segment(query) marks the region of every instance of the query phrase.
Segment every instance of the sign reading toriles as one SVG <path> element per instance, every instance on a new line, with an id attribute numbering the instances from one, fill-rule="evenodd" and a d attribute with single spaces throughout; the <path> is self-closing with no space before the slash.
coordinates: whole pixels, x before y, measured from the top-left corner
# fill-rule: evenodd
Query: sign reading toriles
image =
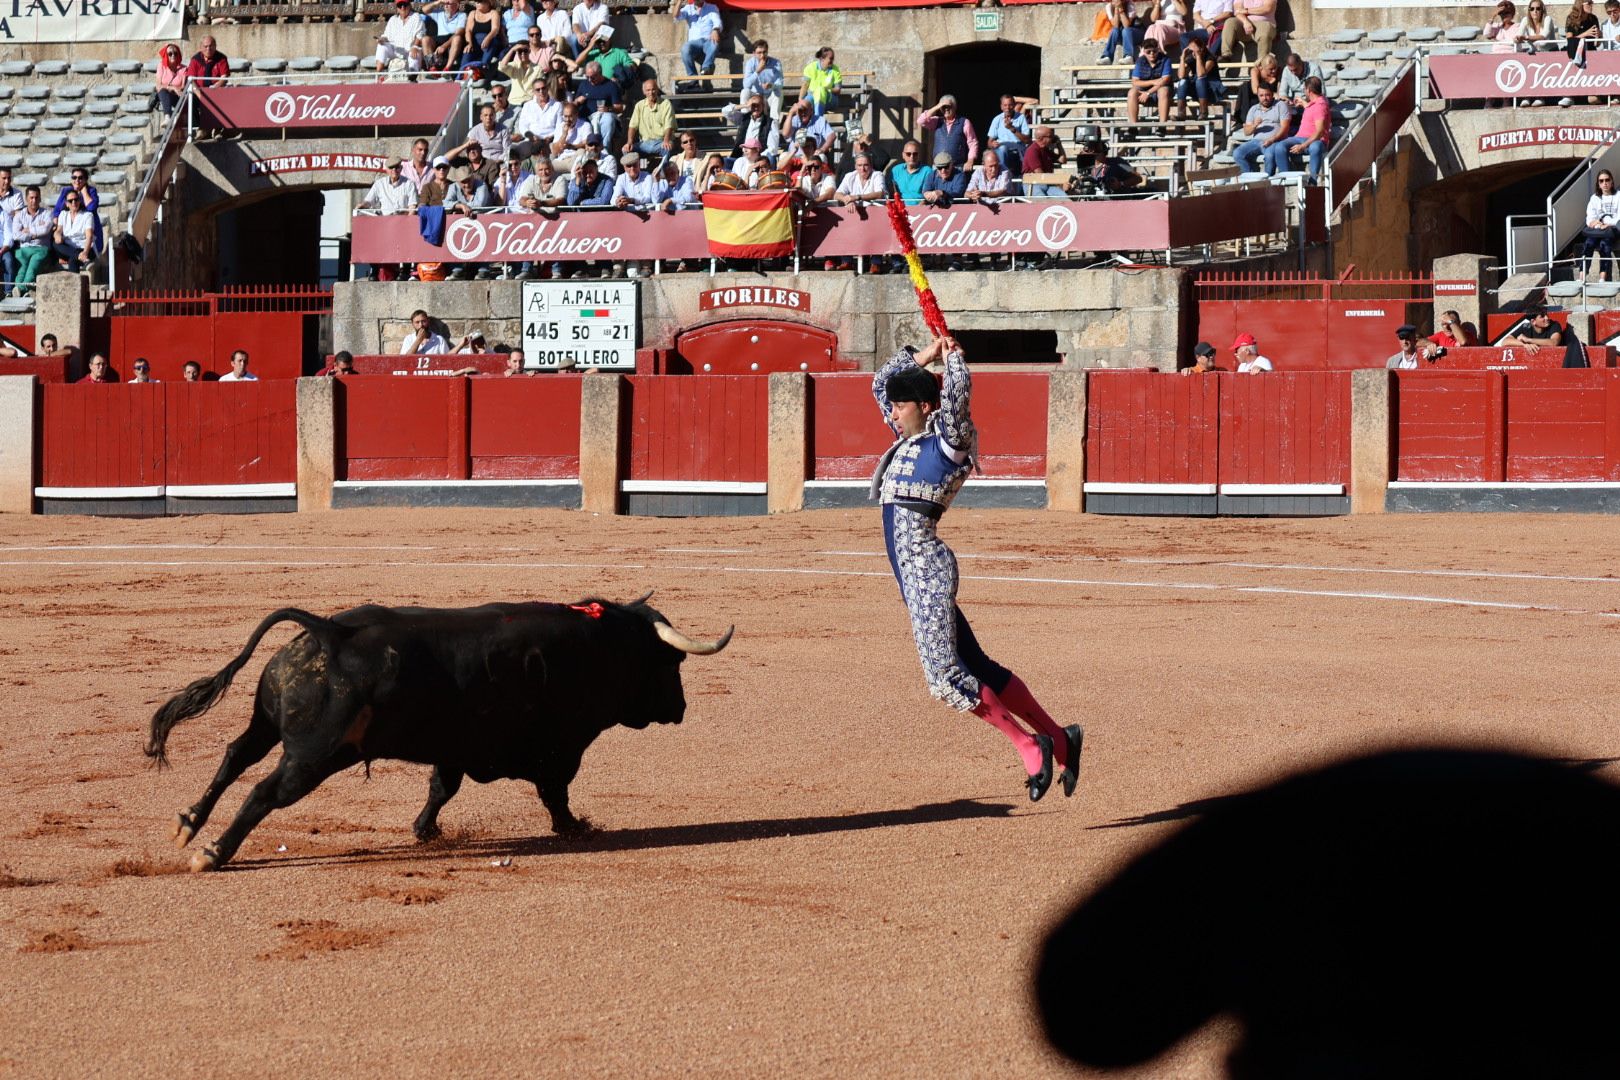
<path id="1" fill-rule="evenodd" d="M 183 9 L 180 0 L 8 0 L 0 6 L 0 41 L 9 44 L 57 42 L 128 41 L 174 39 L 183 38 Z"/>
<path id="2" fill-rule="evenodd" d="M 612 282 L 526 281 L 522 288 L 522 334 L 526 368 L 548 370 L 571 367 L 634 371 L 639 322 L 639 293 L 636 281 Z"/>
<path id="3" fill-rule="evenodd" d="M 1525 146 L 1575 144 L 1605 144 L 1613 141 L 1620 133 L 1620 129 L 1609 127 L 1565 126 L 1541 127 L 1516 129 L 1482 135 L 1479 140 L 1479 149 L 1481 153 Z"/>
<path id="4" fill-rule="evenodd" d="M 381 173 L 386 167 L 389 158 L 379 155 L 343 154 L 296 154 L 249 161 L 249 175 L 274 175 L 299 172 L 350 170 Z"/>
<path id="5" fill-rule="evenodd" d="M 781 308 L 808 313 L 810 308 L 810 298 L 807 292 L 792 289 L 756 286 L 739 286 L 700 292 L 699 298 L 699 311 L 706 311 L 739 306 L 763 306 Z"/>
<path id="6" fill-rule="evenodd" d="M 375 127 L 438 129 L 455 105 L 461 84 L 449 81 L 412 84 L 371 84 L 201 87 L 196 90 L 198 104 L 211 118 L 211 125 L 227 129 L 249 130 Z"/>

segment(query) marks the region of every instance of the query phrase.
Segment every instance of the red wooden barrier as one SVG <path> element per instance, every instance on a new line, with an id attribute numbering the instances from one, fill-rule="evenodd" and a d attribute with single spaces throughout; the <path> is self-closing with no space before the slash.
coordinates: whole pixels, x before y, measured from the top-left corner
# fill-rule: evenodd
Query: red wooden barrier
<path id="1" fill-rule="evenodd" d="M 1219 451 L 1218 481 L 1223 484 L 1349 484 L 1350 374 L 1346 372 L 1319 373 L 1276 373 L 1259 376 L 1220 374 Z M 1196 381 L 1197 377 L 1185 377 L 1180 381 Z"/>
<path id="2" fill-rule="evenodd" d="M 1620 310 L 1609 310 L 1596 311 L 1593 316 L 1593 337 L 1596 344 L 1620 346 Z"/>
<path id="3" fill-rule="evenodd" d="M 1397 436 L 1395 479 L 1405 481 L 1501 481 L 1504 477 L 1506 382 L 1508 376 L 1498 372 L 1465 373 L 1397 371 L 1395 406 Z"/>
<path id="4" fill-rule="evenodd" d="M 1509 347 L 1478 346 L 1448 349 L 1447 355 L 1417 369 L 1456 370 L 1562 370 L 1565 349 L 1561 346 L 1542 347 L 1534 355 L 1521 347 Z M 1615 348 L 1590 345 L 1586 351 L 1589 366 L 1593 368 L 1612 368 L 1615 364 Z"/>
<path id="5" fill-rule="evenodd" d="M 767 480 L 768 378 L 761 376 L 709 376 L 701 378 L 659 375 L 629 375 L 631 407 L 629 479 L 739 482 L 758 483 Z"/>
<path id="6" fill-rule="evenodd" d="M 116 372 L 128 373 L 132 359 L 141 355 L 150 360 L 154 379 L 180 382 L 185 361 L 196 360 L 206 374 L 222 375 L 230 370 L 229 354 L 240 347 L 250 354 L 250 370 L 264 379 L 296 378 L 304 373 L 306 332 L 314 329 L 316 319 L 331 312 L 331 292 L 315 288 L 292 286 L 247 286 L 215 292 L 190 291 L 118 294 L 93 298 L 94 335 L 105 335 L 109 359 Z"/>
<path id="7" fill-rule="evenodd" d="M 1507 417 L 1505 478 L 1509 481 L 1620 481 L 1620 371 L 1576 370 L 1553 372 L 1516 372 L 1507 377 Z"/>
<path id="8" fill-rule="evenodd" d="M 812 375 L 810 399 L 811 479 L 869 479 L 880 456 L 893 441 L 893 435 L 883 422 L 871 391 L 872 377 L 871 373 Z"/>
<path id="9" fill-rule="evenodd" d="M 1101 370 L 1088 372 L 1086 482 L 1216 485 L 1217 481 L 1219 400 L 1223 375 L 1188 377 L 1150 372 Z"/>
<path id="10" fill-rule="evenodd" d="M 265 381 L 239 384 L 110 384 L 47 385 L 43 387 L 41 484 L 47 487 L 114 488 L 295 482 L 296 477 L 294 395 L 293 381 Z"/>
<path id="11" fill-rule="evenodd" d="M 342 381 L 339 397 L 341 430 L 339 480 L 469 479 L 471 467 L 468 449 L 467 380 L 457 378 L 419 379 L 389 379 L 363 377 Z"/>
<path id="12" fill-rule="evenodd" d="M 1498 312 L 1486 314 L 1485 340 L 1486 344 L 1495 342 L 1516 324 L 1525 318 L 1524 313 Z M 1548 311 L 1550 321 L 1560 326 L 1567 326 L 1569 316 L 1567 311 Z"/>
<path id="13" fill-rule="evenodd" d="M 471 437 L 472 477 L 478 479 L 533 479 L 578 478 L 579 472 L 581 375 L 551 374 L 535 378 L 484 378 L 464 380 L 471 394 Z"/>
<path id="14" fill-rule="evenodd" d="M 27 358 L 8 358 L 0 359 L 0 376 L 23 375 L 33 375 L 43 383 L 66 383 L 67 358 L 28 357 Z"/>

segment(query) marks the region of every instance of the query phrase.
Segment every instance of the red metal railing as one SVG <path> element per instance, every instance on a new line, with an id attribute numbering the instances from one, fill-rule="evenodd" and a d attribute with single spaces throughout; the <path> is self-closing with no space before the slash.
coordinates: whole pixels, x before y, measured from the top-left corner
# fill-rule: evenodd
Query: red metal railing
<path id="1" fill-rule="evenodd" d="M 332 309 L 332 291 L 315 286 L 284 285 L 251 285 L 247 286 L 228 286 L 218 290 L 125 291 L 112 295 L 102 292 L 91 296 L 91 317 L 120 316 L 143 317 L 209 316 L 223 313 L 244 313 L 285 312 L 311 314 L 329 314 Z"/>

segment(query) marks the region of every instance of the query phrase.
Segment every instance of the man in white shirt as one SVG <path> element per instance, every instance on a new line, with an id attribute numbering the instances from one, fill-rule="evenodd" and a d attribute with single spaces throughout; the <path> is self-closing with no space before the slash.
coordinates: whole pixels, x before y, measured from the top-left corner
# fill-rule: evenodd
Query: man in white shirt
<path id="1" fill-rule="evenodd" d="M 652 174 L 643 171 L 641 155 L 631 150 L 620 157 L 622 172 L 615 180 L 613 194 L 613 205 L 620 209 L 650 210 L 656 202 L 657 180 Z"/>
<path id="2" fill-rule="evenodd" d="M 1259 373 L 1273 371 L 1273 366 L 1270 360 L 1259 354 L 1257 340 L 1253 335 L 1246 332 L 1238 335 L 1234 342 L 1233 349 L 1237 364 L 1237 371 L 1241 373 Z"/>
<path id="3" fill-rule="evenodd" d="M 423 54 L 421 44 L 425 23 L 422 14 L 412 13 L 410 0 L 395 0 L 395 14 L 388 19 L 382 34 L 378 37 L 375 57 L 377 74 L 382 75 L 394 59 L 403 59 L 409 72 L 420 72 L 423 64 Z"/>
<path id="4" fill-rule="evenodd" d="M 524 210 L 536 212 L 566 205 L 568 178 L 558 174 L 550 158 L 537 158 L 531 176 L 519 189 L 519 204 Z"/>
<path id="5" fill-rule="evenodd" d="M 375 181 L 360 205 L 361 209 L 375 210 L 383 214 L 413 213 L 417 205 L 417 191 L 415 185 L 403 176 L 404 161 L 393 161 L 388 164 L 386 174 Z"/>
<path id="6" fill-rule="evenodd" d="M 431 318 L 424 310 L 418 309 L 411 314 L 412 331 L 406 335 L 399 351 L 401 355 L 418 355 L 450 352 L 450 346 L 446 338 L 433 331 Z"/>
<path id="7" fill-rule="evenodd" d="M 238 349 L 230 356 L 231 371 L 220 376 L 219 382 L 258 381 L 258 376 L 248 372 L 249 357 L 247 351 Z"/>
<path id="8" fill-rule="evenodd" d="M 1404 324 L 1397 329 L 1396 334 L 1401 344 L 1401 349 L 1386 360 L 1386 370 L 1412 370 L 1420 367 L 1420 361 L 1434 362 L 1434 352 L 1436 348 L 1430 341 L 1419 342 L 1416 326 L 1410 324 Z"/>
<path id="9" fill-rule="evenodd" d="M 598 40 L 605 42 L 612 38 L 614 30 L 608 23 L 609 11 L 606 3 L 601 0 L 585 0 L 573 8 L 571 18 L 575 50 L 574 55 L 581 56 Z"/>
<path id="10" fill-rule="evenodd" d="M 1606 43 L 1606 48 L 1613 49 L 1620 48 L 1620 0 L 1607 0 L 1605 7 L 1606 19 L 1600 23 L 1600 30 L 1601 40 Z"/>
<path id="11" fill-rule="evenodd" d="M 823 161 L 818 157 L 812 157 L 806 160 L 797 182 L 796 186 L 809 204 L 816 205 L 827 203 L 833 199 L 837 190 L 836 182 L 826 169 Z"/>
<path id="12" fill-rule="evenodd" d="M 886 190 L 883 174 L 875 170 L 870 156 L 863 153 L 856 156 L 854 169 L 844 177 L 837 188 L 835 196 L 838 202 L 846 206 L 864 202 L 881 201 L 885 198 Z"/>
<path id="13" fill-rule="evenodd" d="M 565 103 L 550 150 L 550 156 L 559 170 L 568 171 L 594 138 L 599 146 L 601 139 L 589 122 L 577 115 L 577 106 L 571 101 Z"/>
<path id="14" fill-rule="evenodd" d="M 17 268 L 17 241 L 12 237 L 11 226 L 12 215 L 24 207 L 24 194 L 12 186 L 12 168 L 0 166 L 0 262 L 3 266 L 3 274 L 0 278 L 0 296 L 5 296 L 14 280 Z"/>
<path id="15" fill-rule="evenodd" d="M 543 83 L 535 83 L 531 99 L 524 104 L 518 114 L 515 129 L 516 135 L 521 141 L 514 143 L 511 149 L 512 156 L 523 157 L 531 156 L 543 147 L 549 154 L 563 111 L 562 103 L 553 100 Z"/>
<path id="16" fill-rule="evenodd" d="M 572 45 L 572 23 L 568 13 L 559 9 L 557 0 L 541 0 L 541 10 L 535 17 L 537 29 L 543 42 L 551 44 L 555 49 L 565 51 Z"/>

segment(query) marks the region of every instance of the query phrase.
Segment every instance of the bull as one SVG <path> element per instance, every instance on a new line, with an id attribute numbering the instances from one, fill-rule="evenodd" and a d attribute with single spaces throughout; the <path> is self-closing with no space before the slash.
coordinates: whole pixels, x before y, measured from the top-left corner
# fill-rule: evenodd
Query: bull
<path id="1" fill-rule="evenodd" d="M 273 810 L 292 805 L 337 771 L 380 758 L 432 765 L 427 801 L 412 828 L 422 842 L 438 836 L 437 816 L 467 776 L 480 783 L 514 778 L 534 783 L 557 834 L 579 833 L 590 827 L 569 809 L 568 790 L 586 750 L 601 732 L 620 724 L 635 729 L 682 722 L 686 706 L 679 669 L 686 656 L 716 654 L 730 642 L 734 626 L 714 642 L 690 639 L 647 603 L 650 593 L 627 605 L 591 598 L 577 604 L 499 603 L 464 609 L 362 606 L 325 618 L 291 607 L 273 612 L 258 625 L 240 654 L 215 675 L 195 681 L 155 711 L 144 753 L 164 766 L 168 736 L 177 723 L 206 712 L 220 699 L 270 628 L 291 621 L 304 631 L 276 652 L 260 676 L 249 726 L 226 750 L 221 766 L 198 802 L 178 814 L 174 838 L 183 849 L 204 825 L 224 790 L 280 743 L 284 753 L 274 770 L 253 788 L 238 814 L 214 844 L 192 854 L 192 871 L 215 870 L 230 860 L 248 833 Z"/>

